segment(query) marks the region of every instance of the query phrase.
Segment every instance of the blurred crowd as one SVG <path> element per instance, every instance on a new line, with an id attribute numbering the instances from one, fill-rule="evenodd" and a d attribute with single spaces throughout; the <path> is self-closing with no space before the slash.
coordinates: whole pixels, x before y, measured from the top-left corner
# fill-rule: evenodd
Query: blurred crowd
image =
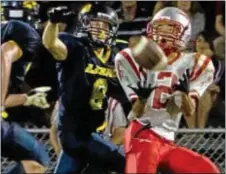
<path id="1" fill-rule="evenodd" d="M 196 114 L 198 114 L 197 118 L 202 120 L 198 121 L 199 125 L 186 125 L 182 119 L 181 127 L 196 127 L 200 128 L 207 127 L 224 127 L 225 119 L 225 1 L 149 1 L 110 1 L 108 2 L 103 2 L 115 9 L 117 11 L 120 21 L 118 32 L 118 39 L 129 41 L 129 46 L 132 46 L 136 42 L 137 36 L 145 35 L 147 23 L 151 20 L 152 16 L 165 7 L 172 6 L 177 7 L 184 11 L 190 18 L 192 26 L 192 34 L 191 39 L 185 51 L 194 51 L 211 57 L 217 71 L 215 80 L 202 97 L 199 102 Z M 48 1 L 1 1 L 1 12 L 2 22 L 9 19 L 17 19 L 27 21 L 38 30 L 41 35 L 46 23 L 48 19 L 47 11 L 52 7 L 62 5 L 67 6 L 76 13 L 77 13 L 81 6 L 89 1 L 70 1 L 66 2 L 62 1 Z M 47 50 L 42 49 L 42 51 L 46 51 L 46 58 L 37 56 L 38 57 L 37 62 L 32 64 L 26 78 L 26 83 L 19 89 L 14 89 L 17 91 L 25 91 L 33 87 L 46 85 L 54 87 L 53 88 L 48 98 L 54 107 L 56 99 L 57 88 L 56 75 L 53 60 L 49 58 Z M 13 119 L 14 121 L 35 123 L 38 127 L 47 126 L 48 128 L 50 121 L 50 117 L 53 107 L 45 111 L 35 108 L 29 108 L 18 107 L 10 109 L 10 115 L 20 112 L 23 117 L 17 118 L 10 117 L 9 119 Z M 76 17 L 72 19 L 68 19 L 68 23 L 60 25 L 60 30 L 74 34 L 76 31 L 77 19 Z M 9 12 L 13 7 L 14 11 Z"/>

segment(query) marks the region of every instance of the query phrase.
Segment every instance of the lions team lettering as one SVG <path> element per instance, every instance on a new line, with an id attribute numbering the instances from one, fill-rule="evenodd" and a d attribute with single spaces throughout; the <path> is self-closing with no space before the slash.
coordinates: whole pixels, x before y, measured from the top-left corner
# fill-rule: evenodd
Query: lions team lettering
<path id="1" fill-rule="evenodd" d="M 115 70 L 108 68 L 101 67 L 99 66 L 95 66 L 95 69 L 93 64 L 88 64 L 85 70 L 86 73 L 95 74 L 96 74 L 107 77 L 113 78 L 117 77 L 116 74 Z"/>

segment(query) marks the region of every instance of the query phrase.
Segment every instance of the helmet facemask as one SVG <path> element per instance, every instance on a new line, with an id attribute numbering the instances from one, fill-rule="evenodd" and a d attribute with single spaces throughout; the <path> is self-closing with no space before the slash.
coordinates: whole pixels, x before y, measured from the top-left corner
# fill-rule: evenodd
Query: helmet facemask
<path id="1" fill-rule="evenodd" d="M 94 19 L 95 20 L 91 20 L 87 28 L 89 35 L 92 39 L 92 42 L 98 45 L 102 46 L 110 46 L 115 36 L 114 34 L 110 23 L 106 21 L 102 20 Z"/>
<path id="2" fill-rule="evenodd" d="M 147 27 L 147 33 L 148 37 L 158 43 L 159 45 L 167 55 L 171 53 L 172 52 L 182 49 L 186 44 L 182 39 L 183 34 L 184 36 L 184 32 L 186 29 L 183 25 L 178 22 L 172 20 L 166 19 L 163 19 L 159 20 L 155 20 L 149 23 Z"/>
<path id="3" fill-rule="evenodd" d="M 90 43 L 94 46 L 100 47 L 113 45 L 116 38 L 119 23 L 117 13 L 114 12 L 111 8 L 92 5 L 88 6 L 91 8 L 86 11 L 82 10 L 79 16 L 80 27 L 78 27 L 77 32 L 78 33 L 82 33 L 84 36 L 84 34 L 88 36 L 90 40 Z"/>

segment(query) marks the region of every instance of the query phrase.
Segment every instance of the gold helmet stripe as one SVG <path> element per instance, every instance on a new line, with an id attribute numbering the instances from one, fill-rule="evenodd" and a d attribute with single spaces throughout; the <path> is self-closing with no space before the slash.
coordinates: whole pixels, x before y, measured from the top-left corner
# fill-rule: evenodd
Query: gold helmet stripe
<path id="1" fill-rule="evenodd" d="M 88 4 L 84 5 L 84 6 L 81 11 L 81 13 L 86 13 L 90 11 L 92 6 L 92 4 Z"/>

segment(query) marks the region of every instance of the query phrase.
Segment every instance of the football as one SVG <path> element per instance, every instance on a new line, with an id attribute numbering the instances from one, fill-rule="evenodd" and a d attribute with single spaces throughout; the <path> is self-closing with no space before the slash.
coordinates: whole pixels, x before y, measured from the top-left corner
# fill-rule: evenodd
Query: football
<path id="1" fill-rule="evenodd" d="M 135 60 L 140 66 L 145 68 L 146 69 L 156 71 L 163 70 L 166 68 L 167 64 L 167 58 L 161 48 L 153 41 L 143 36 L 141 36 L 137 41 L 137 43 L 132 47 L 131 48 L 132 55 Z"/>

